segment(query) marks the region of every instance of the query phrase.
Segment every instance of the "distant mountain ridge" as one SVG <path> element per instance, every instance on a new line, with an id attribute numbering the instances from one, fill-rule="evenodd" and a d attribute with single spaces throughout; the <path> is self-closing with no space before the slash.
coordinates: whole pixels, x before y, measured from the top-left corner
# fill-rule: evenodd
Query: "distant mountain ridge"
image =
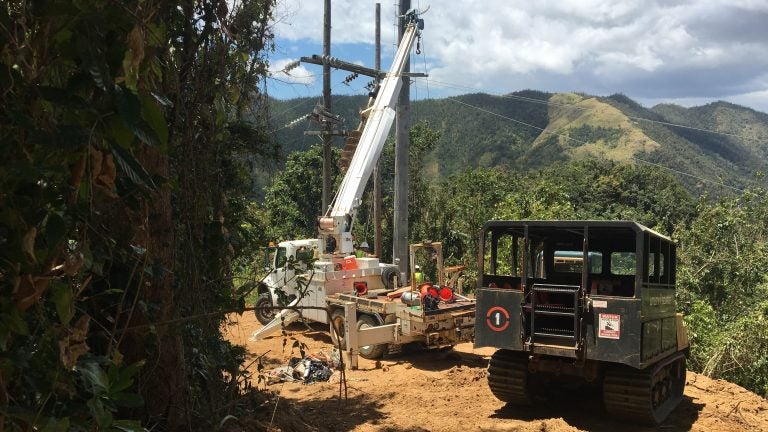
<path id="1" fill-rule="evenodd" d="M 595 157 L 630 163 L 649 163 L 659 165 L 673 172 L 694 191 L 704 179 L 721 182 L 736 188 L 765 183 L 765 178 L 757 178 L 755 173 L 768 171 L 768 114 L 722 101 L 690 108 L 667 104 L 646 108 L 624 95 L 600 97 L 574 93 L 547 93 L 531 89 L 502 96 L 483 94 L 467 94 L 449 98 L 414 101 L 411 107 L 412 122 L 425 121 L 442 136 L 425 160 L 425 173 L 441 179 L 475 167 L 499 167 L 523 171 L 545 167 L 557 161 Z M 312 110 L 318 98 L 270 101 L 277 139 L 285 153 L 305 149 L 318 141 L 317 137 L 305 136 L 303 132 L 316 127 L 303 122 L 292 128 L 281 128 L 287 123 Z M 358 122 L 358 110 L 366 104 L 366 96 L 334 96 L 332 111 L 345 119 L 345 128 L 354 129 Z"/>

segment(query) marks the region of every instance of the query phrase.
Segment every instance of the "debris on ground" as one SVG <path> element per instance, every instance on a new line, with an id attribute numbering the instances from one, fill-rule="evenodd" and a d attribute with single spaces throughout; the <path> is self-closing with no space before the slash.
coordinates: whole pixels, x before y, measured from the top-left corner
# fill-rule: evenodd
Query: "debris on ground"
<path id="1" fill-rule="evenodd" d="M 296 357 L 292 357 L 286 366 L 281 366 L 273 369 L 266 372 L 266 381 L 268 385 L 284 382 L 288 382 L 301 381 L 305 384 L 310 384 L 316 382 L 324 382 L 329 380 L 333 374 L 334 370 L 338 368 L 340 361 L 340 355 L 338 349 L 334 348 L 330 353 L 322 350 L 318 352 L 308 355 L 303 358 Z"/>

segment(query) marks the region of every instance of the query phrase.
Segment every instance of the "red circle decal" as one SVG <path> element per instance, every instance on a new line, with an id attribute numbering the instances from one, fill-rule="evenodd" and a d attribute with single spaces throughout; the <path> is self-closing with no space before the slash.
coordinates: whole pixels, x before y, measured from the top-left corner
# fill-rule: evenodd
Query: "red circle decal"
<path id="1" fill-rule="evenodd" d="M 494 331 L 500 332 L 505 330 L 509 326 L 510 322 L 510 316 L 508 311 L 502 307 L 498 306 L 494 306 L 489 309 L 486 314 L 486 322 L 490 329 Z"/>

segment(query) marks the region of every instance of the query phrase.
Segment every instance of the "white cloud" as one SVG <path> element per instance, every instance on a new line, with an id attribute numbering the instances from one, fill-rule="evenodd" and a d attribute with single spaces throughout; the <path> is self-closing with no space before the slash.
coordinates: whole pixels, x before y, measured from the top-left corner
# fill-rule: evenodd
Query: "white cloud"
<path id="1" fill-rule="evenodd" d="M 277 38 L 292 41 L 307 39 L 322 43 L 323 35 L 323 8 L 324 2 L 320 0 L 279 0 L 275 14 L 278 23 L 275 28 Z M 375 1 L 332 0 L 331 5 L 331 38 L 334 44 L 339 43 L 373 43 L 375 36 Z M 392 35 L 395 12 L 394 2 L 390 1 L 381 2 L 381 22 L 382 44 L 385 44 L 384 39 Z"/>
<path id="2" fill-rule="evenodd" d="M 490 92 L 508 92 L 526 88 L 554 91 L 579 91 L 598 94 L 623 93 L 638 99 L 724 99 L 740 97 L 744 101 L 759 101 L 761 95 L 767 88 L 763 75 L 768 63 L 768 0 L 542 0 L 522 2 L 488 1 L 479 2 L 435 2 L 423 17 L 426 22 L 423 44 L 427 62 L 434 66 L 428 71 L 433 79 Z M 277 42 L 306 41 L 322 43 L 322 0 L 282 0 L 277 15 L 281 20 L 276 26 Z M 332 0 L 332 44 L 373 43 L 375 0 Z M 382 2 L 382 46 L 390 54 L 394 41 L 394 2 Z"/>

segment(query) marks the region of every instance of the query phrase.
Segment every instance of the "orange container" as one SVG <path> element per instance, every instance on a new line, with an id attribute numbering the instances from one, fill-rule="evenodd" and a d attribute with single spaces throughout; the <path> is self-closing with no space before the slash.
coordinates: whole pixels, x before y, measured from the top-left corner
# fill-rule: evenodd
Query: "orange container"
<path id="1" fill-rule="evenodd" d="M 343 270 L 357 270 L 358 268 L 356 258 L 355 256 L 348 256 L 344 258 L 343 266 Z"/>

